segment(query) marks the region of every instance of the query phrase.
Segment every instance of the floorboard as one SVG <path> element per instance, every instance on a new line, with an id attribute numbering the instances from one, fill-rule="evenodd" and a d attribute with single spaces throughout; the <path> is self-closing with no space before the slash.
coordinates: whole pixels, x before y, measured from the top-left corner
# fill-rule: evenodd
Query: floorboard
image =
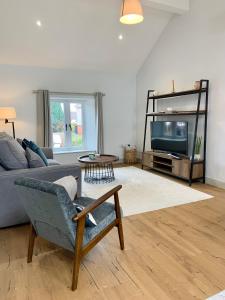
<path id="1" fill-rule="evenodd" d="M 83 259 L 79 279 L 78 290 L 74 292 L 70 291 L 72 268 L 72 257 L 71 253 L 55 246 L 39 238 L 35 246 L 33 263 L 28 265 L 26 261 L 28 230 L 27 225 L 0 230 L 0 299 L 9 300 L 32 300 L 91 299 L 100 300 L 104 299 L 111 300 L 117 299 L 146 300 L 181 300 L 204 299 L 225 289 L 225 190 L 197 183 L 192 188 L 211 194 L 215 197 L 208 200 L 127 217 L 123 219 L 125 241 L 125 252 L 120 251 L 117 233 L 115 229 Z"/>

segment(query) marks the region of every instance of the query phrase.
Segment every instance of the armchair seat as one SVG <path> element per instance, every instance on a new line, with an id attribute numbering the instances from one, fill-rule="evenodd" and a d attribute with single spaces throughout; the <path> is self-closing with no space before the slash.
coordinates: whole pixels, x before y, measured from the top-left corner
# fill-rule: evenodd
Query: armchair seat
<path id="1" fill-rule="evenodd" d="M 109 225 L 116 219 L 115 208 L 113 204 L 106 202 L 100 206 L 93 210 L 92 214 L 97 224 L 97 226 L 93 227 L 85 227 L 83 242 L 83 245 L 86 245 L 88 243 L 96 236 L 105 228 Z M 81 197 L 77 199 L 76 198 L 76 203 L 85 207 L 86 207 L 93 203 L 96 199 L 89 198 L 85 197 Z"/>

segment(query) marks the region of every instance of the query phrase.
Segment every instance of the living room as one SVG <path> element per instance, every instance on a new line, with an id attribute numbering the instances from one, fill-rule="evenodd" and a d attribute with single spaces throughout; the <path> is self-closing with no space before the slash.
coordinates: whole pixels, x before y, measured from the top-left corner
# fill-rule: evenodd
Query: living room
<path id="1" fill-rule="evenodd" d="M 1 29 L 0 70 L 0 284 L 0 299 L 70 299 L 76 298 L 88 299 L 225 299 L 225 251 L 225 192 L 224 131 L 223 102 L 224 94 L 225 4 L 223 0 L 124 0 L 106 1 L 100 0 L 32 1 L 0 0 Z"/>

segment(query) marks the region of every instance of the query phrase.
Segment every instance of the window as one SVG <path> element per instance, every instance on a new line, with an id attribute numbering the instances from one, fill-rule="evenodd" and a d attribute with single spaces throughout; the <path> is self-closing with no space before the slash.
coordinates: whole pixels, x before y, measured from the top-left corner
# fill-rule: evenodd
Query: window
<path id="1" fill-rule="evenodd" d="M 95 106 L 95 100 L 94 96 L 74 95 L 56 95 L 52 94 L 50 97 L 50 102 L 51 120 L 52 130 L 53 148 L 55 153 L 65 152 L 82 151 L 96 151 L 96 137 Z"/>

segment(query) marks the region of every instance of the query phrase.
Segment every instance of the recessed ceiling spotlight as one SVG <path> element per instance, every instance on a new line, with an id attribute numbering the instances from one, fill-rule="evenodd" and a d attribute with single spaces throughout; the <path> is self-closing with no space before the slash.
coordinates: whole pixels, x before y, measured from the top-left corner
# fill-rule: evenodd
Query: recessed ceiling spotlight
<path id="1" fill-rule="evenodd" d="M 42 27 L 42 23 L 39 19 L 38 21 L 37 19 L 36 24 L 38 27 Z"/>
<path id="2" fill-rule="evenodd" d="M 123 35 L 121 33 L 118 37 L 119 40 L 123 40 Z"/>

